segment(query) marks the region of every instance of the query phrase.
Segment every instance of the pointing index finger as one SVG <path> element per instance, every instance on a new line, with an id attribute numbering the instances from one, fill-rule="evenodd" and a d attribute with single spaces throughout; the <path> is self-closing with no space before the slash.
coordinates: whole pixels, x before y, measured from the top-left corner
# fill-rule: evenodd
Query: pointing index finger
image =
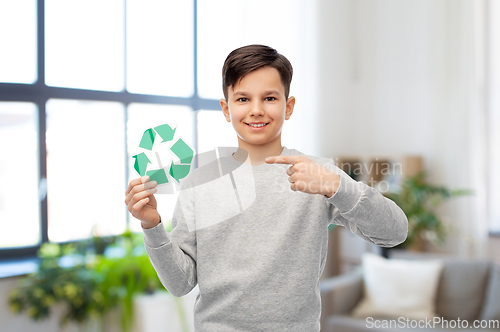
<path id="1" fill-rule="evenodd" d="M 270 157 L 267 157 L 265 160 L 266 163 L 270 163 L 289 164 L 294 164 L 298 162 L 302 159 L 301 156 L 274 156 Z"/>

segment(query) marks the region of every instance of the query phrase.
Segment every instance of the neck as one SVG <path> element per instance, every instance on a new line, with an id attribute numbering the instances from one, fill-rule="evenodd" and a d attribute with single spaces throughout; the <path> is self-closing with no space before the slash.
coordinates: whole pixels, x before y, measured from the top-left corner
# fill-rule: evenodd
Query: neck
<path id="1" fill-rule="evenodd" d="M 254 165 L 258 165 L 265 164 L 265 158 L 272 156 L 277 156 L 281 154 L 283 149 L 284 149 L 281 145 L 281 141 L 279 140 L 262 145 L 247 144 L 247 142 L 239 140 L 239 146 L 237 151 L 233 155 L 234 159 L 238 160 L 240 162 L 249 164 Z"/>

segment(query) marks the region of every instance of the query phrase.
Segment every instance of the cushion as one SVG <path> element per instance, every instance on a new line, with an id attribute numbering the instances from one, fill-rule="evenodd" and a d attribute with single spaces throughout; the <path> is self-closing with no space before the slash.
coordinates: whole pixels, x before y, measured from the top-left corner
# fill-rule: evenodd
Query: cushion
<path id="1" fill-rule="evenodd" d="M 444 261 L 444 267 L 440 282 L 437 296 L 436 311 L 444 318 L 448 320 L 454 320 L 459 319 L 471 321 L 478 319 L 484 299 L 485 290 L 488 280 L 488 276 L 491 264 L 489 261 L 457 259 L 448 259 Z"/>
<path id="2" fill-rule="evenodd" d="M 360 318 L 375 317 L 393 318 L 406 317 L 410 319 L 431 319 L 438 316 L 435 311 L 435 304 L 437 289 L 443 266 L 442 260 L 436 259 L 420 261 L 416 260 L 392 259 L 387 259 L 372 253 L 363 253 L 362 261 L 364 284 L 364 296 L 352 312 L 352 316 Z"/>
<path id="3" fill-rule="evenodd" d="M 492 265 L 489 277 L 488 285 L 486 291 L 485 299 L 480 317 L 481 320 L 500 320 L 500 266 L 496 265 Z"/>

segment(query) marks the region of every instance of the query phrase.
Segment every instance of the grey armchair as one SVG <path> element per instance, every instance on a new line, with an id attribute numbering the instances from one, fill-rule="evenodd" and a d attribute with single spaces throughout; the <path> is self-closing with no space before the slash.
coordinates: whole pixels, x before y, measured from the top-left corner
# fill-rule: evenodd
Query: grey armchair
<path id="1" fill-rule="evenodd" d="M 500 267 L 488 261 L 478 260 L 469 260 L 453 258 L 443 259 L 444 266 L 439 282 L 436 300 L 436 313 L 446 320 L 467 320 L 469 329 L 435 328 L 416 328 L 423 331 L 499 331 L 498 325 L 492 328 L 472 328 L 474 320 L 490 321 L 491 324 L 500 324 Z M 350 313 L 363 296 L 363 276 L 362 267 L 360 266 L 354 270 L 348 273 L 321 281 L 320 285 L 322 305 L 321 332 L 328 332 L 393 331 L 397 329 L 387 329 L 368 327 L 364 319 L 352 317 Z M 415 330 L 410 328 L 406 329 L 399 328 L 398 331 Z"/>

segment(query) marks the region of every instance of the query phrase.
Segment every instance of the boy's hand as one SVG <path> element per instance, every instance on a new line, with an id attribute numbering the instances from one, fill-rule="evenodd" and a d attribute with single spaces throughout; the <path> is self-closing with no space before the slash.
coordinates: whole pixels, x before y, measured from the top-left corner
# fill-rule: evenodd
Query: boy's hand
<path id="1" fill-rule="evenodd" d="M 159 224 L 160 217 L 157 208 L 157 202 L 154 195 L 156 192 L 157 181 L 149 181 L 149 176 L 144 176 L 144 177 L 133 179 L 129 184 L 125 193 L 126 197 L 125 202 L 130 213 L 136 218 L 140 220 L 143 228 L 152 228 Z"/>
<path id="2" fill-rule="evenodd" d="M 311 194 L 319 194 L 331 197 L 335 194 L 338 189 L 340 182 L 340 175 L 337 174 L 314 162 L 305 156 L 273 156 L 265 159 L 265 163 L 293 164 L 288 168 L 286 172 L 289 177 L 289 182 L 291 182 L 291 189 L 295 191 L 300 191 Z"/>

